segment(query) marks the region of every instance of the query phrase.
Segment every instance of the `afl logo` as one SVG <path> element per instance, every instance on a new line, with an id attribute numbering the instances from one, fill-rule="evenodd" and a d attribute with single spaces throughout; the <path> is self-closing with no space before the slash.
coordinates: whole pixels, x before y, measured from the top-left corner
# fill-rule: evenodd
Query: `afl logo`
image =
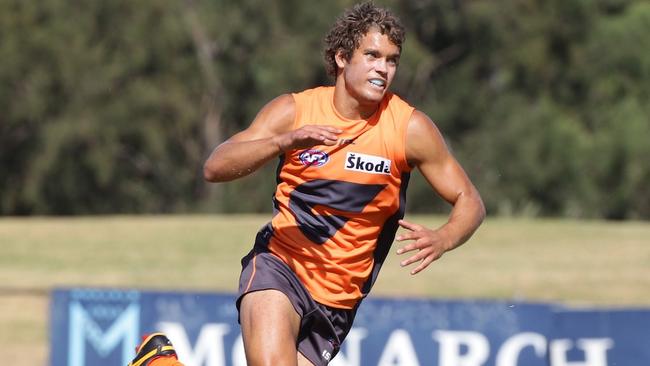
<path id="1" fill-rule="evenodd" d="M 299 158 L 303 165 L 310 166 L 314 166 L 319 167 L 325 165 L 329 160 L 328 154 L 322 151 L 313 149 L 309 149 L 304 151 L 300 153 Z"/>

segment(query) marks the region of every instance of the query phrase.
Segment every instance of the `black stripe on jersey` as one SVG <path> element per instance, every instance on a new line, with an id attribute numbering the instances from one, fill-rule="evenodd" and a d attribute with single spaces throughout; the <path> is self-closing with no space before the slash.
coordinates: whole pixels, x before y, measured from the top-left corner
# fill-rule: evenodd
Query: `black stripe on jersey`
<path id="1" fill-rule="evenodd" d="M 299 229 L 311 241 L 318 244 L 322 244 L 334 235 L 351 218 L 345 215 L 317 215 L 312 211 L 315 206 L 324 206 L 340 211 L 359 213 L 387 186 L 383 184 L 362 184 L 343 181 L 317 179 L 298 185 L 290 195 L 289 207 L 295 216 Z"/>
<path id="2" fill-rule="evenodd" d="M 374 254 L 374 263 L 370 276 L 362 288 L 363 297 L 369 293 L 377 278 L 382 265 L 389 252 L 395 237 L 397 231 L 399 227 L 398 221 L 404 217 L 406 202 L 406 193 L 410 177 L 410 173 L 403 173 L 401 177 L 401 182 L 399 194 L 400 203 L 397 212 L 387 219 L 378 237 L 377 244 Z"/>

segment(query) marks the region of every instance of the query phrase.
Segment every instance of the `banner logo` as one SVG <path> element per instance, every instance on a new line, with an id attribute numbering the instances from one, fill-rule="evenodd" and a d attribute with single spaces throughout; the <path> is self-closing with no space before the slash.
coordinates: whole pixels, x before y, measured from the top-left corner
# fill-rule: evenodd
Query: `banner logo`
<path id="1" fill-rule="evenodd" d="M 69 314 L 69 339 L 68 348 L 69 366 L 84 366 L 93 363 L 93 359 L 104 359 L 113 352 L 117 352 L 121 357 L 121 364 L 127 364 L 133 356 L 133 349 L 139 339 L 140 307 L 137 301 L 137 293 L 133 292 L 106 291 L 74 291 L 68 308 Z"/>

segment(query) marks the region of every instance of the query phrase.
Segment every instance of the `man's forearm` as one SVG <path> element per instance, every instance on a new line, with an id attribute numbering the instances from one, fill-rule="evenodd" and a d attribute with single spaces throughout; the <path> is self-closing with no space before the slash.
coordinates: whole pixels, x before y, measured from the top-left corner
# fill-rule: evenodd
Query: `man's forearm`
<path id="1" fill-rule="evenodd" d="M 441 229 L 448 232 L 451 242 L 451 246 L 448 250 L 453 249 L 461 245 L 469 239 L 480 225 L 485 217 L 485 208 L 481 199 L 477 192 L 472 194 L 461 194 L 454 205 L 448 221 Z"/>
<path id="2" fill-rule="evenodd" d="M 267 138 L 263 139 L 249 141 L 233 142 L 226 141 L 217 147 L 206 161 L 203 168 L 204 179 L 211 182 L 224 182 L 243 177 L 255 171 L 270 160 L 280 155 L 282 152 L 274 138 Z"/>

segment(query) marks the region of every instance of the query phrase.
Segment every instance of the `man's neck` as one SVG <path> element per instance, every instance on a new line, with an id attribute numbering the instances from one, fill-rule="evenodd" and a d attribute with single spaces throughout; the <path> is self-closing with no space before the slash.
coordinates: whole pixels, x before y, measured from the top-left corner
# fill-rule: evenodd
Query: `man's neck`
<path id="1" fill-rule="evenodd" d="M 334 107 L 339 114 L 346 118 L 354 120 L 370 118 L 377 110 L 380 103 L 375 102 L 365 103 L 349 93 L 344 83 L 336 83 L 334 93 L 334 102 L 333 100 Z"/>

